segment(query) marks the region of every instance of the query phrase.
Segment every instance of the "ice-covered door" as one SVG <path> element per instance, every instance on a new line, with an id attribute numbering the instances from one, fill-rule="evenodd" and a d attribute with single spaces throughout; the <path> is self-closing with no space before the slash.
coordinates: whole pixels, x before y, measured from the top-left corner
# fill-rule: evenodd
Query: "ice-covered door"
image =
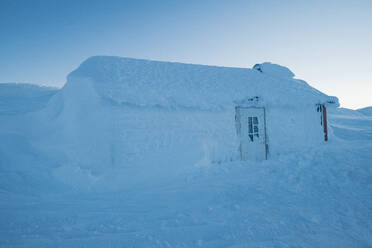
<path id="1" fill-rule="evenodd" d="M 241 107 L 237 107 L 236 110 L 237 132 L 240 140 L 240 154 L 242 160 L 253 160 L 260 161 L 266 159 L 266 149 L 265 116 L 265 108 Z"/>

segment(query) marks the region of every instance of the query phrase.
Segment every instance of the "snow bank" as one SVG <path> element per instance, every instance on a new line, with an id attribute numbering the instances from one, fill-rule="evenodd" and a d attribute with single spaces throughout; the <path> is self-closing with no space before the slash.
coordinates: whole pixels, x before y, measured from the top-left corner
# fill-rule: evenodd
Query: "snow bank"
<path id="1" fill-rule="evenodd" d="M 56 93 L 58 89 L 51 87 L 41 86 L 32 84 L 22 83 L 0 83 L 0 114 L 20 114 L 37 111 L 45 107 L 50 98 Z"/>

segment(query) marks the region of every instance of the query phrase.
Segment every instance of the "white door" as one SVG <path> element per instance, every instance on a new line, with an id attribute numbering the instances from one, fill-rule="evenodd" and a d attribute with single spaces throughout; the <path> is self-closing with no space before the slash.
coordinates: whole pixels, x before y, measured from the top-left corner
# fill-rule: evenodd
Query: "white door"
<path id="1" fill-rule="evenodd" d="M 240 141 L 240 154 L 242 160 L 250 160 L 261 161 L 266 159 L 266 149 L 265 116 L 265 108 L 243 107 L 236 107 L 236 119 L 237 131 Z"/>

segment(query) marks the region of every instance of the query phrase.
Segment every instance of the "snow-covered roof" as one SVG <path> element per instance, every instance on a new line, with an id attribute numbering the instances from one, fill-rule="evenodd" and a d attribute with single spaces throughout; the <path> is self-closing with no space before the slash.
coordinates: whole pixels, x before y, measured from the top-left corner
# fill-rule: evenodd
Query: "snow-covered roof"
<path id="1" fill-rule="evenodd" d="M 165 62 L 106 56 L 95 56 L 84 61 L 76 70 L 69 74 L 67 84 L 73 87 L 80 78 L 87 78 L 91 79 L 98 94 L 102 97 L 121 104 L 133 104 L 139 106 L 157 106 L 173 108 L 182 107 L 209 110 L 220 110 L 232 107 L 237 102 L 257 96 L 263 101 L 266 106 L 293 106 L 297 107 L 310 104 L 323 103 L 329 101 L 330 97 L 313 88 L 303 81 L 293 78 L 294 74 L 288 68 L 269 63 L 261 64 L 262 70 L 243 68 L 236 68 Z M 331 98 L 337 101 L 335 105 L 339 105 L 337 98 Z"/>

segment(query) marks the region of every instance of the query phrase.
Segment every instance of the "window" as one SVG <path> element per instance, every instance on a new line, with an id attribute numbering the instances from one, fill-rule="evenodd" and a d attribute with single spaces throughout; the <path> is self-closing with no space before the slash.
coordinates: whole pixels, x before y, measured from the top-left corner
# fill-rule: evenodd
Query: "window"
<path id="1" fill-rule="evenodd" d="M 254 141 L 254 137 L 259 138 L 259 133 L 258 122 L 258 118 L 256 117 L 248 117 L 248 133 L 249 137 L 252 142 Z"/>

